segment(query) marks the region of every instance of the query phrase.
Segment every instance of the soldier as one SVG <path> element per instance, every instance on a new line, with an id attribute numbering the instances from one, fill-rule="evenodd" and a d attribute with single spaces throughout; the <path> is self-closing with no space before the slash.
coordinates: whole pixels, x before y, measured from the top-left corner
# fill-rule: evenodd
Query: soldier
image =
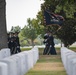
<path id="1" fill-rule="evenodd" d="M 45 38 L 47 39 L 43 41 L 45 42 L 43 43 L 46 43 L 46 46 L 43 53 L 45 55 L 46 54 L 50 55 L 48 54 L 56 55 L 57 54 L 54 46 L 55 45 L 54 42 L 54 38 L 51 32 L 47 32 L 47 35 L 44 36 L 44 40 Z"/>
<path id="2" fill-rule="evenodd" d="M 11 54 L 14 54 L 15 48 L 16 46 L 14 34 L 15 33 L 11 32 L 8 34 L 8 48 L 10 48 Z"/>
<path id="3" fill-rule="evenodd" d="M 7 39 L 8 43 L 7 41 L 8 47 L 9 49 L 10 47 L 10 33 L 7 33 Z"/>
<path id="4" fill-rule="evenodd" d="M 17 53 L 21 52 L 20 46 L 19 37 L 18 36 L 19 32 L 15 32 L 15 38 L 16 48 L 15 53 Z"/>
<path id="5" fill-rule="evenodd" d="M 44 40 L 45 46 L 44 50 L 43 55 L 48 54 L 49 50 L 50 52 L 51 42 L 49 38 L 49 31 L 47 31 L 47 32 L 44 36 Z"/>
<path id="6" fill-rule="evenodd" d="M 48 54 L 55 55 L 57 54 L 54 46 L 55 46 L 54 42 L 54 38 L 52 32 L 49 32 L 48 44 L 51 45 L 50 49 L 48 53 Z"/>

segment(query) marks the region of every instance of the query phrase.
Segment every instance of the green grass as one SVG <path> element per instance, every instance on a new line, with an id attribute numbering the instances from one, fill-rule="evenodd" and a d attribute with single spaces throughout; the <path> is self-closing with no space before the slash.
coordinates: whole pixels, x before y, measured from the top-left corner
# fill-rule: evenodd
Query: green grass
<path id="1" fill-rule="evenodd" d="M 21 51 L 24 51 L 31 50 L 31 48 L 21 48 Z"/>
<path id="2" fill-rule="evenodd" d="M 46 56 L 41 55 L 39 60 L 37 61 L 41 63 L 52 62 L 61 62 L 61 59 L 59 55 L 54 55 L 56 56 L 51 55 L 50 57 L 50 55 L 45 57 Z"/>
<path id="3" fill-rule="evenodd" d="M 74 50 L 72 51 L 76 51 L 76 47 L 70 47 L 69 49 Z"/>
<path id="4" fill-rule="evenodd" d="M 34 71 L 30 70 L 26 75 L 66 75 L 65 71 Z"/>

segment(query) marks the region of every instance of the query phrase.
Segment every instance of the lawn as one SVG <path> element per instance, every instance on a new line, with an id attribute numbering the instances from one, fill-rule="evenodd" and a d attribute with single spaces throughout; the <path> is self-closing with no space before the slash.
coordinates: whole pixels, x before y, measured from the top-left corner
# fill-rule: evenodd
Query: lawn
<path id="1" fill-rule="evenodd" d="M 60 48 L 56 48 L 57 54 L 58 55 L 45 55 L 41 54 L 43 53 L 43 48 L 39 48 L 39 59 L 35 65 L 33 66 L 35 67 L 30 70 L 28 71 L 30 72 L 26 72 L 28 73 L 24 75 L 67 75 L 62 63 L 60 55 Z"/>

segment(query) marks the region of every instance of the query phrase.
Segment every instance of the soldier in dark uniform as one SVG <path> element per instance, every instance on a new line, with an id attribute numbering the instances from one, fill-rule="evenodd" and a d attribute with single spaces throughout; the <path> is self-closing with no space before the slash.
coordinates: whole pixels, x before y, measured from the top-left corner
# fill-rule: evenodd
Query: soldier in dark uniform
<path id="1" fill-rule="evenodd" d="M 46 54 L 50 55 L 48 54 L 55 55 L 57 54 L 54 46 L 55 45 L 54 42 L 54 38 L 51 33 L 52 32 L 48 32 L 46 38 L 47 36 L 46 41 L 44 39 L 44 43 L 46 43 L 46 46 L 43 53 L 44 55 Z M 45 36 L 44 35 L 44 37 L 45 37 Z"/>
<path id="2" fill-rule="evenodd" d="M 10 32 L 8 36 L 8 48 L 10 48 L 11 54 L 14 54 L 15 48 L 16 46 L 14 34 L 13 32 Z"/>
<path id="3" fill-rule="evenodd" d="M 9 49 L 10 47 L 10 33 L 7 33 L 7 37 L 8 43 L 7 41 L 8 47 Z"/>
<path id="4" fill-rule="evenodd" d="M 49 45 L 51 45 L 50 49 L 48 53 L 48 54 L 55 55 L 57 54 L 54 46 L 55 46 L 54 42 L 54 38 L 51 31 L 50 33 L 49 31 L 49 36 L 48 41 Z"/>
<path id="5" fill-rule="evenodd" d="M 44 35 L 44 42 L 45 46 L 43 54 L 44 55 L 48 54 L 49 51 L 51 46 L 51 40 L 50 40 L 48 32 Z"/>
<path id="6" fill-rule="evenodd" d="M 15 53 L 17 53 L 21 52 L 19 39 L 18 34 L 18 32 L 15 32 L 15 38 L 16 48 Z"/>
<path id="7" fill-rule="evenodd" d="M 44 36 L 44 41 L 43 42 L 45 45 L 44 52 L 43 50 L 43 55 L 46 55 L 49 49 L 48 40 L 47 40 L 49 36 L 47 32 Z"/>

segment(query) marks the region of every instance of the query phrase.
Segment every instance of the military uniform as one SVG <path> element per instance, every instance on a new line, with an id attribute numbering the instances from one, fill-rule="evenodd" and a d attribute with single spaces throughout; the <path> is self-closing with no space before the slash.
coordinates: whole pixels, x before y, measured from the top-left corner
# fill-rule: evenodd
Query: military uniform
<path id="1" fill-rule="evenodd" d="M 21 52 L 19 40 L 18 33 L 15 33 L 15 38 L 16 48 L 15 53 L 17 53 Z"/>
<path id="2" fill-rule="evenodd" d="M 55 47 L 54 47 L 55 44 L 54 44 L 54 37 L 52 35 L 48 35 L 46 36 L 47 38 L 44 40 L 44 43 L 46 43 L 46 47 L 44 49 L 43 55 L 48 54 L 48 55 L 51 54 L 51 55 L 56 55 L 57 53 L 56 53 Z M 44 37 L 45 37 L 45 36 Z"/>

